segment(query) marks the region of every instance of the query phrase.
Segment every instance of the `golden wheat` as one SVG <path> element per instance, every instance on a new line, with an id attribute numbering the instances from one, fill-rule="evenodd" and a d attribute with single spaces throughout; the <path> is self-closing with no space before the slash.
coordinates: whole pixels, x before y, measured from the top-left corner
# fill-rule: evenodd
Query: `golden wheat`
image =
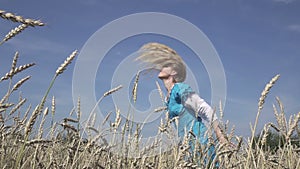
<path id="1" fill-rule="evenodd" d="M 216 149 L 216 157 L 209 164 L 204 160 L 209 158 L 207 147 L 203 146 L 196 142 L 194 152 L 190 151 L 190 143 L 193 138 L 194 133 L 186 129 L 186 134 L 181 145 L 173 146 L 167 151 L 163 153 L 162 146 L 163 138 L 157 137 L 149 146 L 145 146 L 140 151 L 139 147 L 143 145 L 141 132 L 143 128 L 140 124 L 134 125 L 128 115 L 122 129 L 122 136 L 121 140 L 108 142 L 105 136 L 116 134 L 123 120 L 120 115 L 120 110 L 116 108 L 114 121 L 110 123 L 110 127 L 99 130 L 88 125 L 87 130 L 80 129 L 81 107 L 81 102 L 79 97 L 77 101 L 77 107 L 73 108 L 69 117 L 61 117 L 61 123 L 54 123 L 54 117 L 56 109 L 55 97 L 53 96 L 51 104 L 51 110 L 52 118 L 49 134 L 44 136 L 46 117 L 49 111 L 48 107 L 43 108 L 46 103 L 46 98 L 53 83 L 56 77 L 62 73 L 75 57 L 78 51 L 74 51 L 55 72 L 54 78 L 48 90 L 41 101 L 32 112 L 31 105 L 23 112 L 21 108 L 27 100 L 21 96 L 16 104 L 12 103 L 6 103 L 12 92 L 18 90 L 24 83 L 30 79 L 30 76 L 25 77 L 12 86 L 9 85 L 7 92 L 0 103 L 0 168 L 7 168 L 122 168 L 203 168 L 207 169 L 214 168 L 217 161 L 220 165 L 219 168 L 300 168 L 299 155 L 300 150 L 298 145 L 292 145 L 292 142 L 299 138 L 300 129 L 299 126 L 300 113 L 290 116 L 288 120 L 284 111 L 284 107 L 279 98 L 276 98 L 279 110 L 273 105 L 277 125 L 270 123 L 266 124 L 259 138 L 258 144 L 253 145 L 253 135 L 256 129 L 259 115 L 264 105 L 265 100 L 272 86 L 278 79 L 280 75 L 275 76 L 266 86 L 259 99 L 257 117 L 254 125 L 251 131 L 252 137 L 244 142 L 242 136 L 235 136 L 235 129 L 234 125 L 228 135 L 230 121 L 226 121 L 222 128 L 222 132 L 227 136 L 229 140 L 235 140 L 236 146 L 231 148 L 223 144 L 215 143 L 210 132 L 208 136 L 209 140 L 207 146 L 215 145 Z M 270 128 L 274 129 L 284 137 L 285 141 L 276 151 L 271 151 L 262 147 L 267 144 L 268 132 Z M 172 132 L 171 122 L 178 124 L 178 118 L 169 119 L 168 112 L 165 110 L 165 120 L 161 119 L 161 123 L 158 127 L 160 135 L 165 135 L 170 139 L 176 139 Z M 11 69 L 0 81 L 9 79 L 11 84 L 14 75 L 34 65 L 29 64 L 17 67 L 19 53 L 16 51 L 12 64 Z M 40 21 L 28 19 L 0 10 L 0 15 L 2 18 L 28 25 L 28 26 L 41 25 Z M 123 86 L 119 86 L 104 93 L 95 106 L 90 115 L 93 115 L 92 122 L 96 120 L 95 108 L 103 98 L 119 90 Z M 132 93 L 134 102 L 137 102 L 137 84 L 139 80 L 139 73 L 138 71 L 133 87 Z M 21 26 L 12 30 L 7 38 L 12 37 L 21 32 Z M 36 121 L 43 109 L 43 115 L 38 129 L 34 130 Z M 96 134 L 95 136 L 85 137 L 86 131 L 93 130 Z M 157 87 L 163 103 L 164 101 L 163 94 L 157 81 L 156 83 Z M 104 125 L 108 120 L 113 112 L 109 112 L 101 124 Z M 223 117 L 222 105 L 220 101 L 219 109 L 221 120 Z M 72 118 L 72 113 L 77 112 L 76 118 Z M 164 107 L 153 111 L 161 111 L 166 109 Z M 28 120 L 27 118 L 30 111 L 32 113 Z M 160 52 L 166 52 L 163 47 Z M 117 149 L 121 153 L 115 153 Z M 129 155 L 135 155 L 132 159 Z M 117 145 L 117 142 L 121 144 L 121 146 Z M 77 124 L 77 128 L 73 126 Z"/>
<path id="2" fill-rule="evenodd" d="M 7 11 L 0 10 L 0 17 L 2 17 L 4 19 L 11 20 L 9 21 L 15 22 L 19 22 L 33 27 L 36 26 L 43 26 L 46 25 L 42 22 L 38 20 L 30 19 L 22 18 L 24 17 L 17 15 L 12 14 L 14 13 L 5 12 Z"/>
<path id="3" fill-rule="evenodd" d="M 7 34 L 4 38 L 0 43 L 1 44 L 5 42 L 19 34 L 29 26 L 26 24 L 22 24 L 17 27 L 13 29 L 9 32 Z"/>
<path id="4" fill-rule="evenodd" d="M 18 90 L 19 87 L 24 83 L 32 77 L 30 76 L 26 76 L 26 77 L 20 80 L 13 86 L 12 91 L 14 91 Z"/>
<path id="5" fill-rule="evenodd" d="M 161 88 L 158 82 L 156 80 L 156 85 L 161 99 L 163 105 L 165 103 L 164 96 Z"/>
<path id="6" fill-rule="evenodd" d="M 261 94 L 260 98 L 259 99 L 258 106 L 258 110 L 255 121 L 254 125 L 251 132 L 252 133 L 251 138 L 249 144 L 249 146 L 253 146 L 252 145 L 254 141 L 254 138 L 257 125 L 259 117 L 265 101 L 265 99 L 270 90 L 277 80 L 279 79 L 280 75 L 275 75 L 265 87 Z M 246 162 L 246 165 L 248 165 L 250 161 L 252 152 L 252 149 L 249 149 Z"/>
<path id="7" fill-rule="evenodd" d="M 56 71 L 56 75 L 62 74 L 68 65 L 70 64 L 77 54 L 77 50 L 73 51 L 69 57 L 64 61 L 64 64 L 63 62 L 59 68 L 58 66 L 58 69 Z"/>
<path id="8" fill-rule="evenodd" d="M 47 106 L 44 110 L 42 119 L 38 130 L 38 139 L 41 139 L 43 135 L 43 129 L 46 118 L 46 116 L 47 116 L 49 112 L 49 108 Z"/>
<path id="9" fill-rule="evenodd" d="M 103 94 L 103 97 L 105 97 L 112 94 L 112 93 L 116 92 L 122 88 L 124 86 L 120 85 L 108 91 Z"/>
<path id="10" fill-rule="evenodd" d="M 27 64 L 17 67 L 19 68 L 15 68 L 12 72 L 11 70 L 10 72 L 5 74 L 5 76 L 0 79 L 0 82 L 4 80 L 6 80 L 13 77 L 14 75 L 23 71 L 35 65 L 35 63 L 29 63 L 31 64 Z"/>
<path id="11" fill-rule="evenodd" d="M 296 129 L 297 125 L 298 127 L 298 123 L 300 120 L 300 112 L 296 115 L 295 115 L 293 119 L 294 119 L 293 122 L 289 123 L 289 131 L 287 132 L 286 139 L 287 141 L 290 140 L 291 137 L 293 133 Z"/>
<path id="12" fill-rule="evenodd" d="M 135 78 L 134 85 L 133 83 L 132 95 L 134 103 L 136 103 L 137 97 L 138 82 L 139 80 L 140 75 L 140 71 L 138 71 Z"/>
<path id="13" fill-rule="evenodd" d="M 280 75 L 277 75 L 271 79 L 270 82 L 266 85 L 264 90 L 262 91 L 261 96 L 259 99 L 258 107 L 258 111 L 260 111 L 263 107 L 264 101 L 265 103 L 265 98 L 266 98 L 270 90 L 277 80 L 279 79 Z"/>
<path id="14" fill-rule="evenodd" d="M 27 137 L 30 133 L 32 129 L 34 124 L 35 124 L 37 117 L 39 113 L 38 109 L 39 107 L 40 106 L 36 106 L 36 107 L 32 113 L 32 114 L 29 119 L 27 123 L 26 122 L 25 131 L 25 137 Z"/>
<path id="15" fill-rule="evenodd" d="M 12 109 L 9 114 L 10 115 L 14 114 L 26 101 L 25 97 L 24 99 L 23 99 L 14 107 Z"/>
<path id="16" fill-rule="evenodd" d="M 19 52 L 18 51 L 14 53 L 16 54 L 14 55 L 11 67 L 11 71 L 13 71 L 16 67 L 19 56 Z"/>
<path id="17" fill-rule="evenodd" d="M 102 126 L 107 122 L 109 118 L 112 113 L 112 111 L 110 111 L 106 116 L 102 122 Z"/>

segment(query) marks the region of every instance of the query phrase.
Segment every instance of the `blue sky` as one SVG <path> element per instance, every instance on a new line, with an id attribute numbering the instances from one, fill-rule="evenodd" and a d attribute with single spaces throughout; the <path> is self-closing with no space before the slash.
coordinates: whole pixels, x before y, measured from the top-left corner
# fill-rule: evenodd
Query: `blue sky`
<path id="1" fill-rule="evenodd" d="M 250 132 L 249 124 L 253 123 L 256 115 L 259 96 L 265 85 L 276 74 L 282 75 L 268 96 L 259 122 L 260 126 L 265 123 L 270 121 L 274 122 L 272 104 L 276 104 L 275 96 L 279 97 L 283 103 L 287 116 L 300 112 L 300 89 L 299 67 L 300 57 L 300 2 L 296 0 L 255 0 L 251 1 L 239 0 L 220 1 L 214 0 L 210 1 L 192 0 L 168 0 L 160 1 L 132 0 L 128 1 L 114 0 L 104 0 L 40 1 L 34 0 L 22 1 L 2 0 L 0 3 L 1 9 L 21 15 L 25 17 L 39 19 L 46 23 L 45 27 L 28 28 L 22 33 L 0 47 L 1 52 L 0 63 L 0 74 L 4 75 L 10 68 L 12 58 L 16 50 L 20 52 L 19 65 L 35 61 L 36 66 L 16 77 L 15 81 L 27 75 L 32 75 L 31 80 L 24 85 L 21 91 L 23 96 L 29 99 L 28 103 L 37 103 L 45 92 L 56 69 L 72 51 L 76 49 L 81 50 L 89 38 L 98 30 L 112 21 L 131 14 L 143 12 L 157 12 L 166 13 L 177 16 L 186 20 L 193 24 L 205 34 L 214 46 L 222 62 L 225 71 L 227 87 L 227 94 L 224 113 L 225 120 L 229 120 L 231 125 L 235 125 L 237 135 L 246 135 Z M 143 44 L 150 41 L 159 41 L 171 46 L 180 53 L 197 77 L 200 95 L 209 102 L 211 95 L 209 78 L 204 66 L 188 48 L 175 40 L 164 36 L 147 34 L 131 37 L 122 41 L 107 54 L 100 66 L 95 81 L 95 89 L 97 99 L 110 88 L 111 75 L 122 59 L 134 52 Z M 57 100 L 57 121 L 66 116 L 73 107 L 72 96 L 72 79 L 74 67 L 76 60 L 56 82 L 50 94 L 55 96 Z M 147 95 L 155 86 L 155 76 L 142 77 L 140 95 Z M 4 37 L 6 32 L 18 25 L 2 19 L 0 23 L 0 36 Z M 111 98 L 107 98 L 100 106 L 105 112 L 114 110 Z M 148 104 L 143 96 L 138 102 L 142 107 Z M 6 90 L 6 83 L 0 83 L 1 89 Z"/>

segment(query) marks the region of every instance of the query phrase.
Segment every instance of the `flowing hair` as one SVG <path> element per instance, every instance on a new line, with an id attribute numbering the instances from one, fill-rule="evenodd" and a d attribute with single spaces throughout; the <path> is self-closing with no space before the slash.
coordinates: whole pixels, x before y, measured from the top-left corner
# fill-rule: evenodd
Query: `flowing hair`
<path id="1" fill-rule="evenodd" d="M 150 66 L 150 69 L 160 70 L 165 67 L 171 67 L 176 73 L 174 76 L 175 81 L 178 82 L 182 82 L 185 80 L 186 76 L 186 67 L 184 62 L 180 56 L 178 55 L 176 51 L 169 47 L 163 44 L 152 42 L 153 43 L 148 43 L 142 46 L 139 50 L 140 55 L 138 56 L 136 60 L 139 60 L 147 64 L 147 66 Z"/>

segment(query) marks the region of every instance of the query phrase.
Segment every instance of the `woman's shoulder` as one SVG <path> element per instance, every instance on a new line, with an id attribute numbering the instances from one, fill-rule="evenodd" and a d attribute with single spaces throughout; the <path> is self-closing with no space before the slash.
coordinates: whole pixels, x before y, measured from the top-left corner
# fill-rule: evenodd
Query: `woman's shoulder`
<path id="1" fill-rule="evenodd" d="M 174 87 L 179 88 L 191 88 L 190 85 L 189 85 L 185 83 L 181 82 L 179 83 L 175 83 Z"/>
<path id="2" fill-rule="evenodd" d="M 192 88 L 190 87 L 191 86 L 185 83 L 181 82 L 182 83 L 175 83 L 174 87 L 173 87 L 175 91 L 179 93 L 186 92 L 192 92 Z"/>

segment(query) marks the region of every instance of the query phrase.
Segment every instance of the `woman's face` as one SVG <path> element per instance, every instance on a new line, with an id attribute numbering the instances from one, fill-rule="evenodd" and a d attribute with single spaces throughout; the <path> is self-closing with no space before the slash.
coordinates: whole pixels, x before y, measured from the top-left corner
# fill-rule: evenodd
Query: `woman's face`
<path id="1" fill-rule="evenodd" d="M 160 71 L 159 75 L 158 73 L 158 78 L 162 79 L 165 78 L 166 78 L 172 75 L 173 71 L 174 72 L 171 67 L 163 67 Z"/>
<path id="2" fill-rule="evenodd" d="M 160 71 L 159 75 L 158 73 L 158 78 L 160 78 L 163 82 L 164 84 L 168 91 L 169 89 L 170 91 L 171 85 L 172 87 L 174 83 L 174 79 L 172 75 L 174 74 L 174 72 L 171 67 L 163 67 Z"/>

